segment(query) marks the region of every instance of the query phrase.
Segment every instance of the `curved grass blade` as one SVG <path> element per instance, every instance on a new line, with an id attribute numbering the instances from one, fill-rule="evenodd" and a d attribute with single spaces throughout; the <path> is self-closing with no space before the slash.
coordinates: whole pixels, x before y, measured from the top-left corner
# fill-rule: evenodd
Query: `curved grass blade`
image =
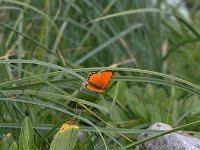
<path id="1" fill-rule="evenodd" d="M 200 34 L 188 23 L 182 18 L 180 16 L 173 14 L 169 12 L 158 9 L 145 8 L 143 9 L 130 10 L 117 13 L 116 13 L 109 15 L 105 16 L 92 20 L 92 22 L 102 21 L 103 20 L 112 18 L 121 16 L 134 14 L 149 13 L 160 13 L 167 14 L 173 16 L 178 20 L 183 23 L 186 27 L 188 27 L 193 34 L 197 37 L 200 38 Z"/>
<path id="2" fill-rule="evenodd" d="M 76 73 L 71 69 L 67 69 L 63 67 L 53 64 L 45 62 L 32 60 L 23 60 L 13 59 L 11 60 L 0 60 L 0 64 L 8 64 L 13 63 L 18 64 L 16 63 L 31 64 L 36 64 L 46 66 L 52 68 L 53 68 L 64 71 L 66 73 L 68 73 L 77 77 L 83 81 L 85 81 L 85 78 L 84 78 L 80 75 Z"/>
<path id="3" fill-rule="evenodd" d="M 101 21 L 103 20 L 112 18 L 121 16 L 134 14 L 149 13 L 169 13 L 164 11 L 163 11 L 159 9 L 147 8 L 142 9 L 130 10 L 117 13 L 116 13 L 109 15 L 104 16 L 93 20 L 90 22 L 96 22 Z"/>
<path id="4" fill-rule="evenodd" d="M 118 34 L 112 38 L 107 41 L 96 48 L 92 50 L 90 50 L 92 51 L 88 53 L 82 57 L 76 62 L 75 62 L 74 66 L 78 66 L 79 65 L 94 55 L 110 45 L 116 41 L 123 36 L 127 35 L 128 34 L 134 30 L 138 29 L 139 28 L 143 27 L 143 25 L 141 24 L 137 24 L 135 25 L 131 25 L 130 27 L 123 31 Z"/>
<path id="5" fill-rule="evenodd" d="M 185 40 L 177 44 L 168 50 L 168 52 L 164 57 L 162 60 L 162 63 L 164 63 L 174 52 L 178 50 L 178 48 L 183 46 L 189 43 L 198 42 L 199 42 L 200 39 L 198 38 L 193 39 Z"/>
<path id="6" fill-rule="evenodd" d="M 54 53 L 48 48 L 43 45 L 38 41 L 35 40 L 31 37 L 23 33 L 18 31 L 11 27 L 1 22 L 0 21 L 0 25 L 9 29 L 10 30 L 14 31 L 16 33 L 21 35 L 25 38 L 29 40 L 39 46 L 45 50 L 46 50 L 51 54 L 57 58 L 57 55 Z"/>
<path id="7" fill-rule="evenodd" d="M 107 150 L 107 146 L 104 138 L 102 134 L 100 133 L 105 131 L 101 130 L 103 131 L 99 130 L 99 127 L 98 127 L 90 121 L 87 119 L 75 114 L 70 112 L 67 110 L 63 108 L 58 107 L 54 105 L 50 105 L 42 102 L 40 101 L 35 101 L 37 100 L 32 101 L 19 99 L 7 98 L 0 98 L 0 100 L 5 101 L 7 101 L 9 99 L 13 101 L 14 103 L 14 101 L 23 103 L 27 103 L 36 105 L 45 107 L 51 109 L 64 113 L 79 119 L 87 123 L 95 128 L 99 134 L 104 143 L 105 149 Z"/>
<path id="8" fill-rule="evenodd" d="M 194 89 L 185 85 L 179 83 L 163 80 L 154 78 L 146 77 L 137 77 L 125 76 L 122 76 L 118 77 L 113 77 L 113 79 L 111 80 L 117 81 L 122 80 L 120 81 L 125 81 L 140 82 L 150 83 L 163 85 L 172 86 L 173 86 L 180 89 L 196 95 L 199 96 L 200 96 L 200 90 L 199 92 L 194 90 Z"/>
<path id="9" fill-rule="evenodd" d="M 22 6 L 26 8 L 28 8 L 36 12 L 45 18 L 53 25 L 57 32 L 59 31 L 57 26 L 51 18 L 44 13 L 38 9 L 37 8 L 25 3 L 19 1 L 7 0 L 0 0 L 0 3 L 3 2 L 14 4 Z"/>
<path id="10" fill-rule="evenodd" d="M 137 146 L 138 145 L 142 144 L 148 141 L 158 138 L 167 134 L 172 133 L 174 132 L 182 129 L 196 124 L 200 124 L 200 120 L 197 121 L 183 125 L 168 131 L 166 131 L 162 133 L 156 135 L 149 138 L 147 138 L 143 140 L 136 142 L 125 147 L 128 148 L 132 147 L 132 148 Z"/>
<path id="11" fill-rule="evenodd" d="M 36 91 L 29 90 L 22 90 L 24 91 L 20 90 L 1 90 L 1 92 L 2 92 L 9 96 L 10 95 L 16 94 L 31 95 L 35 95 L 36 92 L 37 92 L 37 96 L 46 97 L 46 98 L 49 97 L 57 99 L 59 98 L 60 99 L 65 99 L 69 101 L 72 101 L 77 102 L 82 104 L 87 105 L 91 107 L 95 108 L 106 113 L 108 113 L 108 110 L 106 108 L 94 103 L 93 103 L 83 100 L 77 98 L 73 98 L 70 96 L 58 94 L 47 92 Z M 64 103 L 62 106 L 63 107 L 65 107 Z M 47 102 L 46 104 L 48 104 Z"/>
<path id="12" fill-rule="evenodd" d="M 95 67 L 93 68 L 83 68 L 85 69 L 81 71 L 83 72 L 90 71 L 96 71 L 109 69 L 114 71 L 118 71 L 133 72 L 143 73 L 145 74 L 154 75 L 160 77 L 161 77 L 172 80 L 173 81 L 177 81 L 183 84 L 193 87 L 195 89 L 200 90 L 200 86 L 197 85 L 183 79 L 177 77 L 162 73 L 153 71 L 140 69 L 126 68 L 121 68 L 105 67 Z M 79 69 L 73 69 L 75 72 L 81 70 Z"/>

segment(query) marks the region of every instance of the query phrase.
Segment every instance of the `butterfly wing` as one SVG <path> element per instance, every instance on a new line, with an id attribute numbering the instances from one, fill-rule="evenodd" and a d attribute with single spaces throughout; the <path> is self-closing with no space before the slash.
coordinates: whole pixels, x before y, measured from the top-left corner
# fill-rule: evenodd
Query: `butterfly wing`
<path id="1" fill-rule="evenodd" d="M 89 74 L 88 79 L 87 77 L 87 81 L 90 85 L 91 84 L 95 86 L 100 86 L 101 83 L 99 82 L 101 82 L 100 78 L 98 74 L 94 72 L 94 73 Z"/>
<path id="2" fill-rule="evenodd" d="M 100 89 L 96 87 L 91 86 L 93 85 L 87 84 L 85 86 L 88 90 L 100 93 L 102 93 L 106 90 L 103 89 Z"/>
<path id="3" fill-rule="evenodd" d="M 101 86 L 102 88 L 103 86 L 104 90 L 110 81 L 112 77 L 113 73 L 111 70 L 104 70 L 106 71 L 102 71 L 99 76 L 100 76 L 101 84 L 100 82 Z"/>
<path id="4" fill-rule="evenodd" d="M 103 71 L 99 74 L 95 73 L 91 73 L 88 77 L 87 80 L 87 84 L 85 86 L 87 89 L 93 91 L 101 93 L 104 92 L 106 87 L 110 81 L 110 80 L 112 76 L 112 71 L 108 70 L 104 70 L 106 71 Z"/>

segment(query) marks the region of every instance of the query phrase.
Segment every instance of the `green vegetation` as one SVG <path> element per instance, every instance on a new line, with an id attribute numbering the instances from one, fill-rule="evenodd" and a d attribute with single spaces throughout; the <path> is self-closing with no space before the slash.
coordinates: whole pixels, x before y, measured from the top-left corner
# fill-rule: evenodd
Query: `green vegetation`
<path id="1" fill-rule="evenodd" d="M 174 128 L 173 132 L 180 130 L 194 134 L 195 137 L 199 137 L 200 111 L 200 35 L 200 0 L 184 0 L 175 6 L 168 3 L 164 0 L 126 0 L 121 1 L 113 0 L 108 1 L 82 0 L 35 1 L 25 0 L 0 0 L 0 131 L 0 149 L 4 150 L 29 149 L 49 150 L 52 143 L 62 146 L 60 139 L 66 141 L 64 145 L 76 150 L 132 149 L 138 144 L 144 143 L 144 141 L 137 141 L 137 134 L 145 132 L 156 132 L 146 130 L 151 123 L 160 122 L 171 124 Z M 113 76 L 105 92 L 101 94 L 89 91 L 83 87 L 89 73 L 113 69 Z M 65 136 L 56 138 L 56 133 L 64 121 L 72 119 L 80 127 L 77 141 L 76 143 L 77 130 L 72 130 Z M 180 6 L 185 6 L 188 15 L 183 15 L 180 10 Z"/>

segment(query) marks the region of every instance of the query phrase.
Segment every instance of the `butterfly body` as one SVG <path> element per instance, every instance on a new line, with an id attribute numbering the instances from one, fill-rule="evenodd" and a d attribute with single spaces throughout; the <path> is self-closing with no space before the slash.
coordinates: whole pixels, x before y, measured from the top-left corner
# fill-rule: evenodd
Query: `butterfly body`
<path id="1" fill-rule="evenodd" d="M 106 87 L 110 81 L 110 80 L 112 76 L 112 71 L 110 70 L 104 70 L 106 71 L 101 71 L 99 74 L 94 72 L 94 73 L 89 74 L 89 75 L 86 82 L 87 82 L 85 86 L 88 90 L 100 93 L 103 93 L 105 91 Z"/>

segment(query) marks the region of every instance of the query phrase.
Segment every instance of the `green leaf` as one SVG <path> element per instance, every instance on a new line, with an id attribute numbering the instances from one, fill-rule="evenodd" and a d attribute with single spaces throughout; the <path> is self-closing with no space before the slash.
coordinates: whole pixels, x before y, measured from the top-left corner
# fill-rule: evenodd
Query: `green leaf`
<path id="1" fill-rule="evenodd" d="M 125 96 L 124 93 L 127 88 L 128 88 L 126 82 L 121 82 L 117 83 L 120 85 L 117 87 L 117 85 L 114 86 L 109 92 L 109 96 L 113 97 L 111 98 L 116 98 L 117 103 L 121 103 L 119 104 L 124 107 L 127 105 L 127 101 Z M 117 88 L 119 89 L 117 91 L 117 93 L 115 92 Z"/>
<path id="2" fill-rule="evenodd" d="M 18 146 L 17 146 L 16 142 L 13 142 L 13 143 L 9 149 L 10 150 L 18 150 Z"/>
<path id="3" fill-rule="evenodd" d="M 91 137 L 92 137 L 93 134 L 89 134 L 87 131 L 86 134 L 85 132 L 79 142 L 80 143 L 77 143 L 74 149 L 75 150 L 95 150 L 95 145 L 96 141 L 94 142 Z"/>
<path id="4" fill-rule="evenodd" d="M 8 135 L 4 135 L 4 139 L 0 142 L 0 150 L 18 150 L 17 144 L 16 143 L 12 137 L 11 134 L 6 134 Z"/>
<path id="5" fill-rule="evenodd" d="M 200 99 L 196 96 L 192 96 L 190 97 L 185 101 L 184 102 L 183 109 L 185 113 L 187 111 L 191 114 L 189 115 L 193 115 L 200 114 L 200 108 L 199 110 L 200 103 Z"/>
<path id="6" fill-rule="evenodd" d="M 76 125 L 66 122 L 65 122 L 55 136 L 51 144 L 50 149 L 51 150 L 73 150 L 75 146 L 77 138 L 79 127 Z"/>
<path id="7" fill-rule="evenodd" d="M 117 122 L 122 122 L 123 120 L 127 120 L 128 118 L 125 112 L 124 110 L 123 112 L 123 109 L 117 105 L 115 105 L 117 104 L 113 105 L 111 112 L 111 116 L 110 116 L 112 121 Z M 109 105 L 111 105 L 110 103 Z"/>
<path id="8" fill-rule="evenodd" d="M 136 115 L 139 119 L 140 118 L 144 120 L 147 120 L 148 119 L 148 115 L 146 109 L 145 109 L 143 101 L 138 98 L 138 96 L 136 96 L 136 95 L 133 91 L 135 90 L 132 88 L 130 89 L 128 89 L 125 91 L 126 97 L 128 104 L 128 105 L 133 112 L 135 116 Z"/>
<path id="9" fill-rule="evenodd" d="M 29 117 L 26 117 L 24 123 L 23 122 L 20 135 L 19 144 L 19 149 L 22 150 L 37 150 L 39 149 L 35 146 L 33 138 L 34 134 L 31 121 Z"/>

